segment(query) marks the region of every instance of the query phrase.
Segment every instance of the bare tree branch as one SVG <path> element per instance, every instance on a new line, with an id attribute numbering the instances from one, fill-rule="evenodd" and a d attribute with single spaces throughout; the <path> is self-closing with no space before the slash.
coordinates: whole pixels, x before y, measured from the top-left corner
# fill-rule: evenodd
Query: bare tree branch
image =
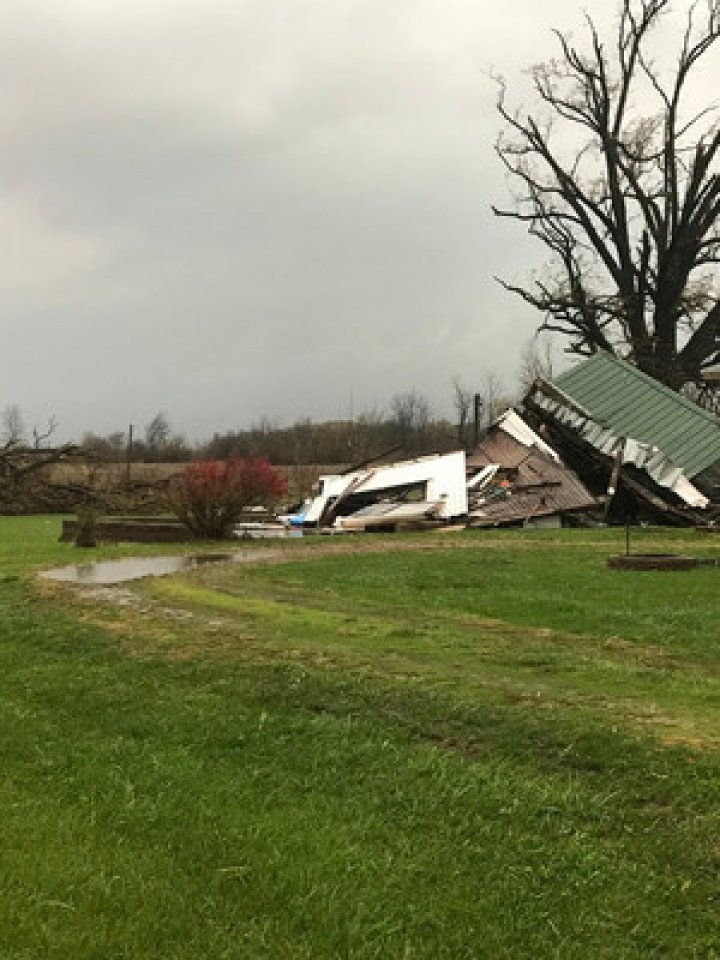
<path id="1" fill-rule="evenodd" d="M 687 109 L 688 83 L 720 35 L 720 0 L 707 0 L 705 14 L 700 18 L 698 2 L 688 6 L 675 66 L 668 78 L 652 59 L 652 39 L 656 26 L 671 13 L 670 0 L 622 0 L 613 44 L 605 45 L 592 20 L 587 16 L 587 50 L 575 46 L 562 31 L 555 31 L 560 47 L 560 59 L 536 67 L 532 73 L 539 109 L 526 115 L 508 106 L 505 84 L 500 81 L 497 107 L 506 127 L 495 148 L 517 190 L 512 208 L 493 207 L 496 216 L 515 219 L 543 243 L 550 256 L 551 271 L 531 285 L 499 282 L 544 314 L 543 328 L 563 332 L 573 353 L 606 349 L 627 357 L 674 388 L 700 380 L 701 367 L 718 351 L 718 296 L 712 267 L 720 261 L 720 177 L 716 169 L 720 148 L 720 128 L 715 104 Z M 636 113 L 637 89 L 647 102 L 648 89 L 655 98 L 643 114 Z"/>

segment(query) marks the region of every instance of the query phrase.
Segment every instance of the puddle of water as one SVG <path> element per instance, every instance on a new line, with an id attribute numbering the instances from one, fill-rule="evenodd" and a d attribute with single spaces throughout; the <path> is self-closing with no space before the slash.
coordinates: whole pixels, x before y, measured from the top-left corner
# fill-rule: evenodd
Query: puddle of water
<path id="1" fill-rule="evenodd" d="M 231 555 L 221 554 L 208 554 L 208 555 L 135 558 L 70 565 L 40 573 L 43 578 L 55 581 L 84 584 L 109 585 L 126 582 L 150 576 L 161 576 L 190 571 L 208 563 L 226 562 L 234 559 Z"/>

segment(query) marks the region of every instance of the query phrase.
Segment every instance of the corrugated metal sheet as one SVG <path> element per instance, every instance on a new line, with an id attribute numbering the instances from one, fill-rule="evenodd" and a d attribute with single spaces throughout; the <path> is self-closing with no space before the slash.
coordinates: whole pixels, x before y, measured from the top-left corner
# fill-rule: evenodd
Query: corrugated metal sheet
<path id="1" fill-rule="evenodd" d="M 560 423 L 565 424 L 596 450 L 610 458 L 615 457 L 622 444 L 623 449 L 622 462 L 643 470 L 659 485 L 671 490 L 690 506 L 702 508 L 708 506 L 708 499 L 691 484 L 683 470 L 666 456 L 665 452 L 650 444 L 642 443 L 631 437 L 623 437 L 610 428 L 600 425 L 594 420 L 576 411 L 571 402 L 565 403 L 555 389 L 548 397 L 541 386 L 535 388 L 530 396 L 532 402 Z"/>
<path id="2" fill-rule="evenodd" d="M 597 353 L 555 379 L 553 384 L 585 410 L 601 429 L 606 428 L 608 435 L 628 437 L 661 451 L 665 460 L 670 461 L 691 479 L 720 460 L 720 420 L 631 365 L 606 353 Z"/>

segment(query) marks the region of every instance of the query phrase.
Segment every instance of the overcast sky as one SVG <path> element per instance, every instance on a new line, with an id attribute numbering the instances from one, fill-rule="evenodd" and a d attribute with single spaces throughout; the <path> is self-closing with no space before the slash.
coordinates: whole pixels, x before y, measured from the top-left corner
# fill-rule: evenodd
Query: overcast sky
<path id="1" fill-rule="evenodd" d="M 18 403 L 29 425 L 56 416 L 63 439 L 146 425 L 158 410 L 165 410 L 174 428 L 195 439 L 251 424 L 264 415 L 283 424 L 305 416 L 322 419 L 385 408 L 392 395 L 414 389 L 425 395 L 437 413 L 450 414 L 453 377 L 474 388 L 491 369 L 513 387 L 521 349 L 540 317 L 497 287 L 493 274 L 519 278 L 542 266 L 542 250 L 527 242 L 519 225 L 493 219 L 489 205 L 507 201 L 507 187 L 492 148 L 499 128 L 491 70 L 504 74 L 513 93 L 523 90 L 523 69 L 555 54 L 552 26 L 580 29 L 582 12 L 573 0 L 97 0 L 5 0 L 0 6 L 0 205 L 3 245 L 0 261 L 0 407 Z M 614 2 L 590 0 L 585 7 L 601 25 L 612 20 Z"/>

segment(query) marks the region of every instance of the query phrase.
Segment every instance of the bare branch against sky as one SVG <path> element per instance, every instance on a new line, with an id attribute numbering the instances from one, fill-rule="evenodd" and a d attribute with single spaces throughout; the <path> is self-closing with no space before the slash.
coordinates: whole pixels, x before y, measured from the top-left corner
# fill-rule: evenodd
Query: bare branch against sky
<path id="1" fill-rule="evenodd" d="M 511 380 L 521 348 L 538 322 L 533 310 L 503 293 L 491 277 L 527 274 L 536 253 L 510 225 L 492 221 L 490 204 L 504 201 L 506 186 L 492 150 L 498 129 L 492 72 L 503 73 L 520 90 L 525 67 L 553 55 L 552 27 L 579 28 L 582 13 L 572 0 L 516 0 L 508 5 L 471 0 L 70 0 L 58 4 L 12 0 L 0 7 L 0 210 L 2 214 L 0 406 L 18 405 L 29 424 L 57 417 L 63 441 L 88 430 L 107 432 L 146 422 L 160 409 L 192 437 L 235 428 L 267 416 L 287 423 L 306 415 L 325 419 L 387 405 L 391 397 L 417 389 L 437 411 L 451 413 L 453 377 L 472 387 L 489 368 Z M 610 21 L 615 10 L 604 0 L 587 0 L 598 24 Z"/>

